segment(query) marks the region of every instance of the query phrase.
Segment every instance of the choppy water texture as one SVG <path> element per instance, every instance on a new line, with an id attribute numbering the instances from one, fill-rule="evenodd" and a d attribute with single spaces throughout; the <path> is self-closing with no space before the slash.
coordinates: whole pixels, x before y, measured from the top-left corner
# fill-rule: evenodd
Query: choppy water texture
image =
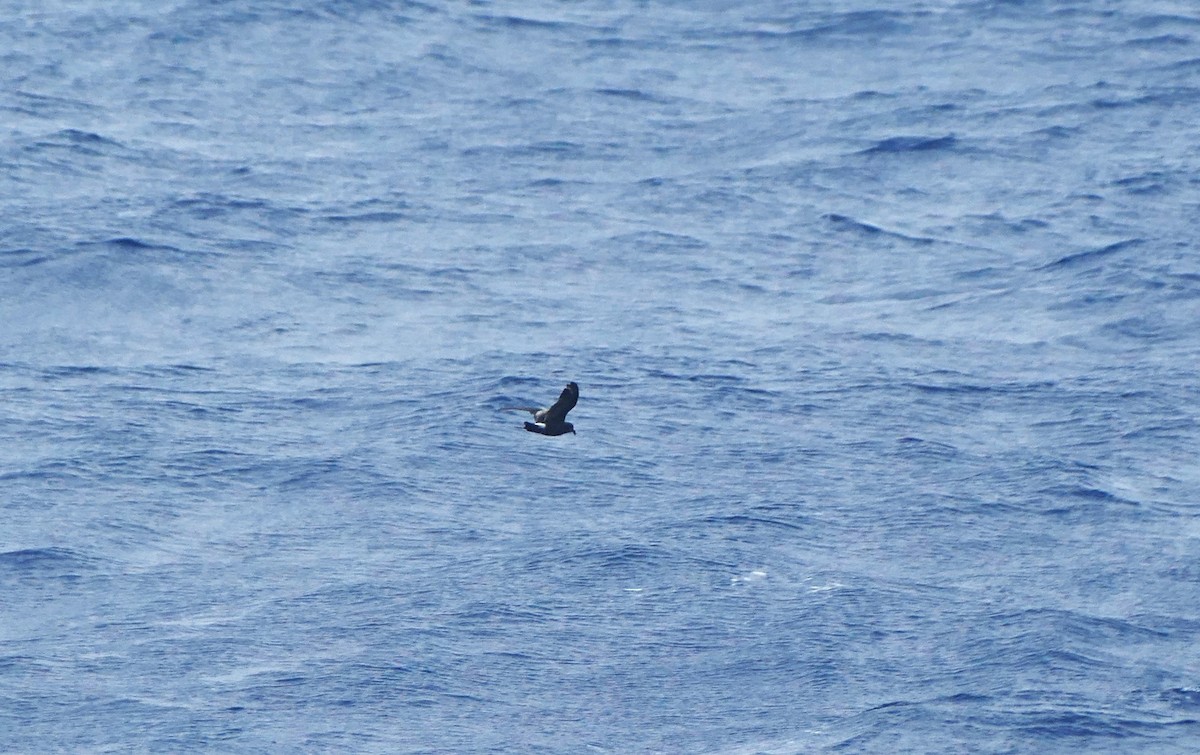
<path id="1" fill-rule="evenodd" d="M 1185 2 L 481 2 L 477 3 L 111 1 L 0 5 L 0 750 L 583 752 L 1194 752 L 1200 745 L 1200 383 L 1200 146 L 1200 20 Z M 505 405 L 550 402 L 568 379 L 581 384 L 575 437 L 535 437 Z"/>

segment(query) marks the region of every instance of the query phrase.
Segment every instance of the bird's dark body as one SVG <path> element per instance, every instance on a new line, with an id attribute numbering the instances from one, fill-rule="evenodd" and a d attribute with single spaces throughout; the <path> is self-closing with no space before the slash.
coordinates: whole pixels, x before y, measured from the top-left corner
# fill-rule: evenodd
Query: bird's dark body
<path id="1" fill-rule="evenodd" d="M 524 426 L 527 431 L 550 436 L 556 436 L 575 432 L 572 423 L 562 423 L 552 426 L 543 426 L 530 422 L 525 422 Z"/>

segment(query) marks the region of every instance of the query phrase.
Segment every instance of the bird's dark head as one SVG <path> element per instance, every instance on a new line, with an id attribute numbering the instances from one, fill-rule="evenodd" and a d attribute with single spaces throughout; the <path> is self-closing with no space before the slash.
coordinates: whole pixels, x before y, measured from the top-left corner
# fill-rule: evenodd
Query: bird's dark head
<path id="1" fill-rule="evenodd" d="M 574 428 L 572 423 L 565 423 L 566 425 L 569 429 L 572 434 L 577 434 Z"/>

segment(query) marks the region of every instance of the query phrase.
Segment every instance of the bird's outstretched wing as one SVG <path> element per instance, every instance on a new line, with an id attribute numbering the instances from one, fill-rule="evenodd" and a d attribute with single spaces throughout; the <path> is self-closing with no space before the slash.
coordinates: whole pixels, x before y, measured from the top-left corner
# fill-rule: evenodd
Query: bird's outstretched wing
<path id="1" fill-rule="evenodd" d="M 544 416 L 537 418 L 547 424 L 556 424 L 564 421 L 567 414 L 576 405 L 579 395 L 579 390 L 576 382 L 569 382 L 560 395 L 558 399 L 550 408 L 546 410 Z"/>
<path id="2" fill-rule="evenodd" d="M 537 407 L 511 406 L 506 407 L 501 407 L 501 410 L 508 411 L 524 411 L 535 415 L 541 411 L 545 411 L 544 409 Z"/>

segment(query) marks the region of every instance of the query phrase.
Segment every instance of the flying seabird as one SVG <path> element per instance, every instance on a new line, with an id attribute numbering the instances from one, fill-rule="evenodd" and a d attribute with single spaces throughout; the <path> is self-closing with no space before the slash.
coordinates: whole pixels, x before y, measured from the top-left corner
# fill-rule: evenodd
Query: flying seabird
<path id="1" fill-rule="evenodd" d="M 568 433 L 575 434 L 573 424 L 565 421 L 566 414 L 576 405 L 579 395 L 579 388 L 575 382 L 569 382 L 563 390 L 555 403 L 550 408 L 520 407 L 508 407 L 515 410 L 527 411 L 533 414 L 534 422 L 524 422 L 524 428 L 528 431 L 550 436 L 556 436 Z"/>

